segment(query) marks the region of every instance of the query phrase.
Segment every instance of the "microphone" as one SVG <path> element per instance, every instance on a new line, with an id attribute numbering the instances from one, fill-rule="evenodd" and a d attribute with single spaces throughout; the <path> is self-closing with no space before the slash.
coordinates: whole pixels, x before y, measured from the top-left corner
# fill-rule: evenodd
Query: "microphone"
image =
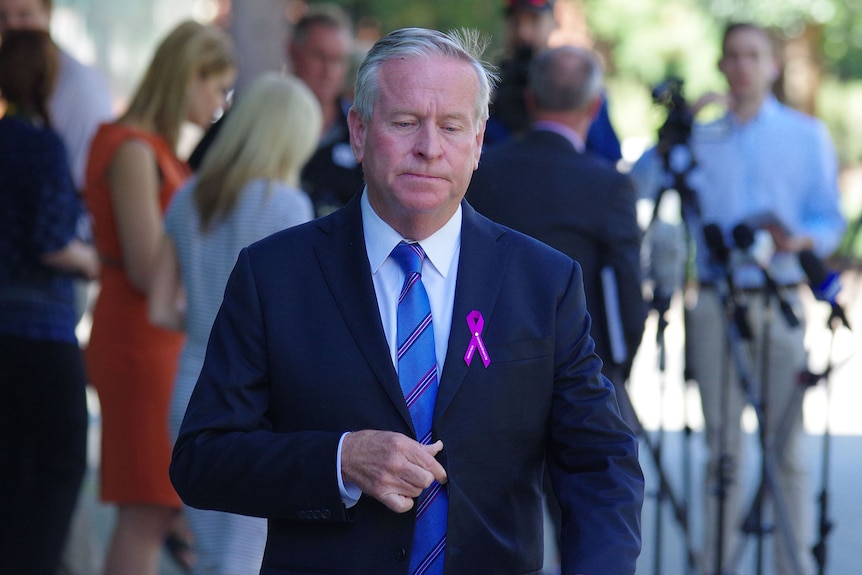
<path id="1" fill-rule="evenodd" d="M 755 230 L 745 223 L 741 223 L 734 227 L 732 233 L 736 246 L 751 257 L 758 266 L 764 269 L 768 267 L 770 261 L 775 251 L 775 245 L 771 235 L 767 230 Z"/>
<path id="2" fill-rule="evenodd" d="M 660 314 L 665 312 L 669 307 L 673 294 L 681 288 L 683 284 L 686 253 L 682 227 L 659 219 L 654 221 L 644 239 L 648 252 L 648 277 L 652 280 L 653 286 L 652 305 Z"/>
<path id="3" fill-rule="evenodd" d="M 767 271 L 768 265 L 774 251 L 774 244 L 770 233 L 764 230 L 754 231 L 747 223 L 741 223 L 735 226 L 732 233 L 737 247 L 750 256 L 757 265 L 763 274 L 767 289 L 778 298 L 780 308 L 789 326 L 794 328 L 800 324 L 792 307 L 779 293 L 777 284 Z"/>
<path id="4" fill-rule="evenodd" d="M 726 284 L 726 293 L 722 296 L 733 302 L 733 319 L 740 337 L 745 340 L 752 340 L 753 334 L 747 318 L 747 306 L 734 300 L 735 288 L 733 281 L 733 275 L 729 266 L 730 250 L 725 242 L 721 229 L 716 223 L 710 223 L 703 227 L 704 239 L 715 262 L 722 268 Z"/>
<path id="5" fill-rule="evenodd" d="M 710 253 L 715 260 L 722 265 L 726 265 L 729 260 L 730 251 L 726 244 L 720 227 L 714 223 L 705 225 L 703 230 L 704 234 L 704 238 Z"/>
<path id="6" fill-rule="evenodd" d="M 799 262 L 807 277 L 809 286 L 816 299 L 828 303 L 832 308 L 833 317 L 839 318 L 845 327 L 851 329 L 842 306 L 835 300 L 841 289 L 840 276 L 838 272 L 828 270 L 823 262 L 811 250 L 803 250 L 798 253 Z"/>

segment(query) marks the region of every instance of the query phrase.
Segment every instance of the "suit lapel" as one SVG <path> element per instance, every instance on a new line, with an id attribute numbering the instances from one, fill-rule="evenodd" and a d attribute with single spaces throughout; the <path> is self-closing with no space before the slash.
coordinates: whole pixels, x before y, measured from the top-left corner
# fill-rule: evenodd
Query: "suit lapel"
<path id="1" fill-rule="evenodd" d="M 485 369 L 478 352 L 468 367 L 464 359 L 472 335 L 467 322 L 467 316 L 474 310 L 479 311 L 485 320 L 485 330 L 493 327 L 493 313 L 509 261 L 507 252 L 497 240 L 505 231 L 480 215 L 464 200 L 462 204 L 463 214 L 460 255 L 448 349 L 440 382 L 435 410 L 435 420 L 442 415 L 455 397 L 469 370 Z"/>
<path id="2" fill-rule="evenodd" d="M 358 348 L 404 420 L 412 427 L 412 422 L 391 358 L 380 318 L 364 241 L 359 198 L 358 194 L 345 208 L 318 222 L 323 236 L 314 246 L 321 272 L 325 278 L 341 314 Z"/>
<path id="3" fill-rule="evenodd" d="M 345 322 L 359 349 L 404 420 L 413 426 L 390 355 L 380 319 L 363 237 L 360 204 L 357 197 L 341 210 L 318 222 L 323 237 L 314 245 L 319 265 Z M 485 369 L 477 354 L 469 367 L 463 359 L 472 336 L 466 318 L 475 309 L 485 318 L 485 330 L 493 328 L 493 313 L 509 261 L 508 253 L 498 241 L 504 230 L 480 215 L 464 200 L 460 255 L 449 343 L 435 408 L 435 420 L 441 416 L 453 400 L 470 369 Z"/>

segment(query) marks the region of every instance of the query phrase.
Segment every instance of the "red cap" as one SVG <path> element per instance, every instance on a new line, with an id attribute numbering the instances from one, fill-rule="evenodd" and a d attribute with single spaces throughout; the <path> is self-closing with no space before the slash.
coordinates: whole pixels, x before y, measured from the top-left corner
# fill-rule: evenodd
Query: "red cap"
<path id="1" fill-rule="evenodd" d="M 553 9 L 553 0 L 505 0 L 505 10 L 507 15 L 517 10 L 538 12 L 549 11 Z"/>

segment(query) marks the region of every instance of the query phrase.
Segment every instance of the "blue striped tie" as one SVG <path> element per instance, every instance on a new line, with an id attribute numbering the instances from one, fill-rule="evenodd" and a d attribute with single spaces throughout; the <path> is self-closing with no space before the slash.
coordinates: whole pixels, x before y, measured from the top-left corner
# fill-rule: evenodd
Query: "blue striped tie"
<path id="1" fill-rule="evenodd" d="M 401 241 L 393 250 L 391 256 L 400 266 L 405 275 L 405 281 L 398 300 L 397 315 L 397 356 L 399 379 L 413 422 L 418 441 L 426 445 L 432 442 L 432 419 L 438 384 L 434 336 L 429 300 L 421 279 L 421 269 L 425 254 L 418 243 L 409 244 Z M 447 491 L 435 481 L 420 496 L 417 503 L 417 517 L 410 566 L 411 575 L 442 574 L 443 570 L 448 502 Z"/>

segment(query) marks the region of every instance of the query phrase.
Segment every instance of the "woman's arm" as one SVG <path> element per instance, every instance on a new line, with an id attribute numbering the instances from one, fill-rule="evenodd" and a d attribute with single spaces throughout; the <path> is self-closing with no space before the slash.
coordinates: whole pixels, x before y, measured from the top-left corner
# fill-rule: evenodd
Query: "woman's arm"
<path id="1" fill-rule="evenodd" d="M 100 264 L 97 252 L 93 246 L 74 237 L 67 245 L 58 250 L 42 254 L 42 263 L 58 271 L 77 274 L 89 280 L 97 279 L 100 271 Z"/>
<path id="2" fill-rule="evenodd" d="M 185 316 L 185 301 L 176 249 L 173 242 L 169 236 L 164 235 L 156 262 L 148 298 L 148 313 L 150 322 L 154 325 L 168 329 L 179 331 L 184 330 Z"/>
<path id="3" fill-rule="evenodd" d="M 108 169 L 108 180 L 122 255 L 123 268 L 133 287 L 145 294 L 149 293 L 162 231 L 162 217 L 159 201 L 159 172 L 154 151 L 146 142 L 139 140 L 129 140 L 119 147 Z"/>

